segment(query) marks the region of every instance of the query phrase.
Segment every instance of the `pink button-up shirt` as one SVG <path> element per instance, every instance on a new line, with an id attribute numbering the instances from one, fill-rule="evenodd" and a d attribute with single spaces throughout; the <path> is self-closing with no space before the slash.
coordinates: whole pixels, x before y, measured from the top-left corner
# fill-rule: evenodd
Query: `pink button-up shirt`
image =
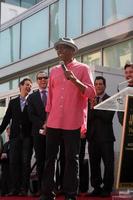
<path id="1" fill-rule="evenodd" d="M 49 113 L 47 123 L 47 127 L 68 130 L 72 130 L 80 128 L 83 124 L 85 119 L 84 115 L 85 111 L 87 108 L 87 100 L 95 97 L 95 89 L 94 87 L 92 74 L 89 67 L 85 64 L 80 63 L 78 62 L 74 59 L 72 62 L 67 65 L 68 70 L 71 70 L 74 74 L 86 87 L 84 94 L 82 94 L 78 87 L 71 82 L 71 80 L 67 80 L 64 74 L 64 72 L 61 66 L 62 65 L 55 66 L 57 67 L 52 68 L 50 75 L 49 81 L 48 96 L 46 108 L 46 112 L 48 112 Z"/>

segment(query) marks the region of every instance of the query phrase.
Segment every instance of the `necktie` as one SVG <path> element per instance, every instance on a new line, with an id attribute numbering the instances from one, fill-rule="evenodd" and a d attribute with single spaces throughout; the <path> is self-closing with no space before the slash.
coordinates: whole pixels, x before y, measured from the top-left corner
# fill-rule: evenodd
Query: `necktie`
<path id="1" fill-rule="evenodd" d="M 44 107 L 46 106 L 46 102 L 47 98 L 46 91 L 44 90 L 42 91 L 41 92 L 41 97 Z"/>
<path id="2" fill-rule="evenodd" d="M 100 97 L 98 95 L 96 98 L 96 103 L 98 104 L 100 100 Z"/>

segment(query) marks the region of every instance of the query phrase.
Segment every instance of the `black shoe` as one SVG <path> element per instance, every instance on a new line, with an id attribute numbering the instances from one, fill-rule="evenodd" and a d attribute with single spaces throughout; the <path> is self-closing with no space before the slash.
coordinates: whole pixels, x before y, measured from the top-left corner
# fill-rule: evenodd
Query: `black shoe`
<path id="1" fill-rule="evenodd" d="M 53 198 L 49 197 L 46 197 L 43 195 L 42 194 L 38 200 L 55 200 L 55 197 L 51 197 Z"/>
<path id="2" fill-rule="evenodd" d="M 56 195 L 56 197 L 62 196 L 63 194 L 63 190 L 61 189 L 54 191 Z"/>
<path id="3" fill-rule="evenodd" d="M 111 192 L 109 191 L 103 190 L 100 195 L 100 197 L 104 197 L 102 198 L 106 197 L 110 197 L 111 196 Z"/>
<path id="4" fill-rule="evenodd" d="M 23 190 L 17 195 L 22 196 L 28 196 L 28 193 L 25 191 Z"/>
<path id="5" fill-rule="evenodd" d="M 8 193 L 4 193 L 2 192 L 0 196 L 4 196 L 2 197 L 8 196 Z"/>
<path id="6" fill-rule="evenodd" d="M 86 195 L 92 197 L 97 197 L 101 196 L 102 190 L 101 188 L 96 188 L 98 189 L 94 189 L 90 194 Z"/>
<path id="7" fill-rule="evenodd" d="M 20 191 L 11 191 L 11 192 L 6 195 L 8 196 L 18 196 L 19 192 Z"/>
<path id="8" fill-rule="evenodd" d="M 37 192 L 32 194 L 33 197 L 40 197 L 41 193 L 41 191 L 37 191 Z"/>
<path id="9" fill-rule="evenodd" d="M 65 197 L 65 200 L 76 200 L 76 199 L 75 195 L 74 197 Z"/>
<path id="10" fill-rule="evenodd" d="M 46 199 L 42 197 L 44 196 L 39 196 L 41 197 L 37 200 L 44 200 Z"/>

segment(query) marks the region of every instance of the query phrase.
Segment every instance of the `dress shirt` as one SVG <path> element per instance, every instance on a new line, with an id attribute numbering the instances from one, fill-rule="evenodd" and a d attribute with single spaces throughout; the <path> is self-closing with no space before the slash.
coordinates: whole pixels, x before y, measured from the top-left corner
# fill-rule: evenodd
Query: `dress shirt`
<path id="1" fill-rule="evenodd" d="M 20 103 L 21 111 L 23 112 L 25 105 L 26 105 L 27 97 L 24 97 L 20 96 Z"/>
<path id="2" fill-rule="evenodd" d="M 87 104 L 88 98 L 94 98 L 95 94 L 95 92 L 92 75 L 90 68 L 85 64 L 80 63 L 78 62 L 74 59 L 72 62 L 67 65 L 68 70 L 71 70 L 74 74 L 86 87 L 84 94 L 80 92 L 80 90 L 71 80 L 67 80 L 64 74 L 64 72 L 61 66 L 62 65 L 55 66 L 57 67 L 52 68 L 49 80 L 49 84 L 48 97 L 47 101 L 46 110 L 49 114 L 47 122 L 47 126 L 51 128 L 57 128 L 67 130 L 72 130 L 80 128 L 84 122 L 84 113 L 87 108 Z"/>

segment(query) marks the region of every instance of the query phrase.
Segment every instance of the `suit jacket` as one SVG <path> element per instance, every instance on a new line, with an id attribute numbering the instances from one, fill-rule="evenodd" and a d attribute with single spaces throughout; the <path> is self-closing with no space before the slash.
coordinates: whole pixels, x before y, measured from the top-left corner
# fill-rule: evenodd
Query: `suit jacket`
<path id="1" fill-rule="evenodd" d="M 34 92 L 29 96 L 28 101 L 28 109 L 29 117 L 32 123 L 32 134 L 37 134 L 39 133 L 39 129 L 41 129 L 43 125 L 46 120 L 46 114 L 45 109 L 43 103 L 41 99 L 41 96 L 39 90 L 38 90 Z"/>
<path id="2" fill-rule="evenodd" d="M 87 137 L 89 141 L 93 140 L 98 142 L 102 142 L 107 141 L 111 142 L 115 141 L 115 139 L 113 131 L 113 126 L 112 122 L 114 115 L 115 112 L 110 111 L 100 110 L 88 109 L 88 120 L 87 127 L 88 125 L 87 132 Z M 103 101 L 109 97 L 106 93 L 101 100 Z"/>
<path id="3" fill-rule="evenodd" d="M 25 137 L 30 136 L 31 134 L 31 123 L 29 119 L 28 112 L 28 108 L 27 110 L 28 105 L 26 104 L 22 113 L 20 103 L 20 97 L 17 97 L 17 98 L 10 100 L 7 110 L 0 127 L 0 133 L 2 133 L 6 128 L 9 123 L 10 125 L 10 139 L 13 138 L 20 137 L 18 136 Z"/>

